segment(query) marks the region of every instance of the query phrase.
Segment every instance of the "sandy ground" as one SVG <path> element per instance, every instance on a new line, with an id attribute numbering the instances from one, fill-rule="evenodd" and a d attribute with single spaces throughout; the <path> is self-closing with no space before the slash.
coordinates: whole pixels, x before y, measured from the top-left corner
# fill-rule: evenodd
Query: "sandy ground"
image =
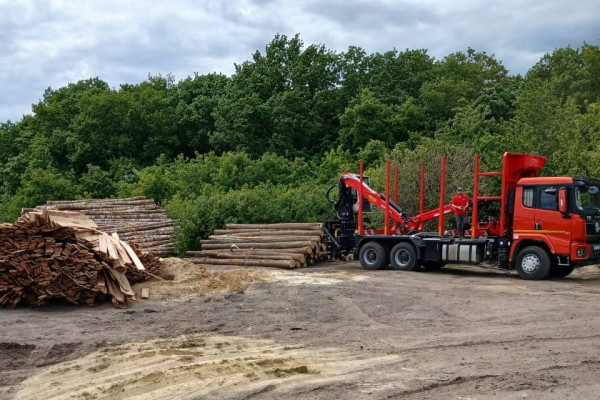
<path id="1" fill-rule="evenodd" d="M 172 259 L 161 274 L 170 280 L 143 283 L 150 288 L 151 299 L 135 301 L 127 310 L 114 309 L 109 303 L 94 308 L 54 305 L 36 309 L 0 310 L 0 399 L 63 399 L 392 399 L 597 399 L 600 395 L 600 321 L 597 302 L 600 298 L 600 268 L 584 267 L 565 279 L 532 282 L 520 280 L 515 274 L 482 268 L 448 267 L 436 272 L 363 271 L 357 263 L 328 262 L 308 269 L 292 271 L 271 270 L 209 271 Z"/>

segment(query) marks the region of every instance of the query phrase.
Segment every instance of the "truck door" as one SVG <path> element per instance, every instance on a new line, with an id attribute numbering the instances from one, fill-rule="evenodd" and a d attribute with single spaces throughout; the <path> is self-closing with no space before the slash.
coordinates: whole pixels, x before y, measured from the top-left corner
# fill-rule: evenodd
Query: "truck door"
<path id="1" fill-rule="evenodd" d="M 572 219 L 570 215 L 564 215 L 558 211 L 558 196 L 559 186 L 542 186 L 537 188 L 534 218 L 534 235 L 536 239 L 542 240 L 550 245 L 558 255 L 566 255 L 570 254 L 570 249 L 572 225 Z"/>

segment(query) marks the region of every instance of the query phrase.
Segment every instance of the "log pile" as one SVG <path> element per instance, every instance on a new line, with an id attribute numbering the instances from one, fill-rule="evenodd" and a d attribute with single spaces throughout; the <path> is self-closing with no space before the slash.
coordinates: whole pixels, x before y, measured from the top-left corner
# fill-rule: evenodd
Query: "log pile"
<path id="1" fill-rule="evenodd" d="M 329 259 L 329 254 L 323 240 L 324 233 L 319 223 L 281 223 L 279 224 L 227 224 L 225 230 L 217 230 L 206 240 L 201 241 L 202 251 L 187 251 L 188 260 L 196 264 L 207 266 L 252 267 L 301 268 L 319 261 Z"/>
<path id="2" fill-rule="evenodd" d="M 164 257 L 174 252 L 173 239 L 175 233 L 174 228 L 174 221 L 169 218 L 166 212 L 158 207 L 153 200 L 141 197 L 118 199 L 98 199 L 67 201 L 48 201 L 46 205 L 39 206 L 34 209 L 24 209 L 23 212 L 38 211 L 44 209 L 70 211 L 76 211 L 84 214 L 91 218 L 98 226 L 102 230 L 109 233 L 117 233 L 121 239 L 131 244 L 136 244 L 142 252 Z"/>
<path id="3" fill-rule="evenodd" d="M 13 309 L 19 304 L 39 306 L 51 299 L 60 299 L 75 304 L 87 304 L 91 306 L 97 298 L 110 296 L 115 307 L 125 307 L 128 300 L 135 298 L 130 282 L 146 279 L 160 268 L 160 261 L 151 255 L 139 252 L 135 246 L 131 247 L 116 234 L 111 235 L 98 229 L 97 225 L 85 215 L 79 213 L 50 210 L 25 213 L 15 224 L 0 224 L 0 305 Z"/>

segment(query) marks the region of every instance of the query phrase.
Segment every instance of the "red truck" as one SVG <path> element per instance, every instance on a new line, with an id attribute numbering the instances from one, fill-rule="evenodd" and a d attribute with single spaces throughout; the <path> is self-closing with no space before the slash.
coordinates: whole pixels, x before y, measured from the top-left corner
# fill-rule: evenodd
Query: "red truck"
<path id="1" fill-rule="evenodd" d="M 502 172 L 479 172 L 479 155 L 475 157 L 471 223 L 471 227 L 463 240 L 458 240 L 456 231 L 445 230 L 444 216 L 452 212 L 451 204 L 445 204 L 445 159 L 442 160 L 440 199 L 439 208 L 424 213 L 424 171 L 422 166 L 421 176 L 420 213 L 411 217 L 398 206 L 397 168 L 394 201 L 390 197 L 390 165 L 388 161 L 386 193 L 381 195 L 369 187 L 361 166 L 359 175 L 347 173 L 341 175 L 339 183 L 330 188 L 326 198 L 335 205 L 339 218 L 324 223 L 323 228 L 330 238 L 329 248 L 333 256 L 352 253 L 357 256 L 363 268 L 371 270 L 379 269 L 390 265 L 397 270 L 436 269 L 448 264 L 484 264 L 506 269 L 515 269 L 523 279 L 543 279 L 549 276 L 565 277 L 577 267 L 600 262 L 600 199 L 598 185 L 589 179 L 577 177 L 538 177 L 547 158 L 533 155 L 504 153 Z M 364 230 L 363 214 L 371 211 L 373 205 L 384 211 L 384 228 L 375 230 Z M 480 196 L 479 181 L 485 177 L 501 177 L 501 194 L 494 196 Z M 438 219 L 438 232 L 424 232 L 425 222 Z M 330 194 L 337 185 L 338 197 L 335 201 L 330 199 Z"/>

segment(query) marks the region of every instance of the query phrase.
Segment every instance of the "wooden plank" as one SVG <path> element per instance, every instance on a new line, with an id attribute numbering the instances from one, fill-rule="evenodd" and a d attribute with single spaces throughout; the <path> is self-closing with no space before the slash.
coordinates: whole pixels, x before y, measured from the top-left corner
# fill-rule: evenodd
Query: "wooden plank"
<path id="1" fill-rule="evenodd" d="M 118 260 L 119 258 L 117 250 L 115 246 L 115 244 L 112 237 L 106 233 L 103 232 L 101 235 L 103 236 L 106 243 L 107 251 L 108 254 L 110 258 L 114 260 Z"/>
<path id="2" fill-rule="evenodd" d="M 124 248 L 138 270 L 145 270 L 145 268 L 143 264 L 134 251 L 126 242 L 122 241 L 121 240 L 121 244 Z"/>

